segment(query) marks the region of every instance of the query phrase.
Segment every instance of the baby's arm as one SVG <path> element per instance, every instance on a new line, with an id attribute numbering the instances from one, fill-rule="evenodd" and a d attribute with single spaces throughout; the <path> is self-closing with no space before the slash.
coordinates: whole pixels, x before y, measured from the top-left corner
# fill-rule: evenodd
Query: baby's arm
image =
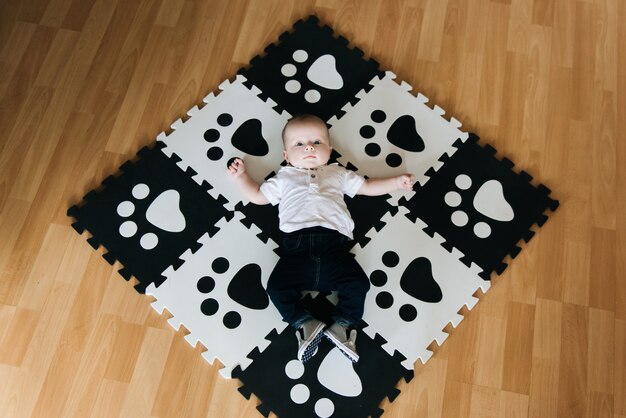
<path id="1" fill-rule="evenodd" d="M 378 178 L 366 179 L 365 181 L 357 193 L 358 195 L 376 196 L 383 195 L 396 190 L 412 190 L 414 182 L 414 175 L 409 173 L 398 176 L 389 178 Z"/>
<path id="2" fill-rule="evenodd" d="M 244 163 L 240 158 L 236 158 L 227 169 L 228 174 L 232 176 L 241 192 L 249 201 L 258 205 L 264 205 L 270 203 L 265 196 L 260 190 L 260 186 L 246 173 Z"/>

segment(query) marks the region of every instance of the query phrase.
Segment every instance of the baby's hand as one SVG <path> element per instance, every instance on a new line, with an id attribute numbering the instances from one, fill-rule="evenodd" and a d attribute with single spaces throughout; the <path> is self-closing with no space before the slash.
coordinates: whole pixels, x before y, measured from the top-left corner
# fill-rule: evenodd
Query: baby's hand
<path id="1" fill-rule="evenodd" d="M 405 190 L 409 190 L 409 191 L 413 189 L 415 175 L 408 173 L 396 177 L 396 182 L 399 190 L 400 189 Z"/>
<path id="2" fill-rule="evenodd" d="M 243 161 L 239 158 L 235 158 L 232 163 L 228 166 L 227 171 L 229 175 L 237 177 L 245 172 L 245 166 Z"/>

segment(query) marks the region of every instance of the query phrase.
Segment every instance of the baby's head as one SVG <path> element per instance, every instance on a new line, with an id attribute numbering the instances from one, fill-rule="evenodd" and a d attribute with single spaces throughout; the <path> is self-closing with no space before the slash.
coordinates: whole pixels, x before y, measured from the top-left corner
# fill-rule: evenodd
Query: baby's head
<path id="1" fill-rule="evenodd" d="M 329 133 L 326 125 L 324 121 L 318 117 L 310 114 L 304 114 L 293 117 L 289 120 L 283 129 L 282 134 L 284 149 L 283 154 L 285 159 L 290 165 L 300 168 L 314 168 L 325 165 L 329 161 L 332 150 L 330 143 Z"/>

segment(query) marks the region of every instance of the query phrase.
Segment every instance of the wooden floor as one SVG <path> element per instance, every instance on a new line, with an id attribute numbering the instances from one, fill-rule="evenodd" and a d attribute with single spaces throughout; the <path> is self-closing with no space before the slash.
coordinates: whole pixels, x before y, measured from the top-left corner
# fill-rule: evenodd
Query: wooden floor
<path id="1" fill-rule="evenodd" d="M 481 300 L 425 365 L 417 364 L 413 382 L 398 384 L 402 392 L 395 402 L 383 404 L 387 417 L 626 417 L 626 142 L 623 129 L 626 124 L 626 0 L 512 0 L 320 1 L 56 0 L 0 0 L 0 417 L 255 417 L 258 399 L 246 400 L 237 391 L 238 381 L 223 379 L 201 356 L 201 348 L 192 348 L 150 307 L 149 298 L 138 294 L 101 257 L 71 227 L 65 211 L 142 146 L 153 143 L 157 135 L 275 39 L 297 19 L 315 13 L 351 41 L 463 123 L 465 130 L 474 132 L 552 189 L 562 205 Z"/>

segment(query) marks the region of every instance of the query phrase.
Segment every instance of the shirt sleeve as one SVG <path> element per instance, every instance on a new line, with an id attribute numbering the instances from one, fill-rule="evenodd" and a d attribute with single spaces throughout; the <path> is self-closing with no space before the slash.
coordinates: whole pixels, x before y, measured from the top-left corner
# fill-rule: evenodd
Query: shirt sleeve
<path id="1" fill-rule="evenodd" d="M 260 189 L 261 193 L 265 196 L 270 203 L 275 206 L 280 202 L 282 194 L 281 179 L 280 172 L 260 185 Z"/>
<path id="2" fill-rule="evenodd" d="M 344 169 L 344 179 L 343 183 L 344 187 L 344 193 L 350 197 L 354 197 L 359 190 L 362 186 L 366 179 L 363 176 L 359 175 L 352 170 Z"/>

